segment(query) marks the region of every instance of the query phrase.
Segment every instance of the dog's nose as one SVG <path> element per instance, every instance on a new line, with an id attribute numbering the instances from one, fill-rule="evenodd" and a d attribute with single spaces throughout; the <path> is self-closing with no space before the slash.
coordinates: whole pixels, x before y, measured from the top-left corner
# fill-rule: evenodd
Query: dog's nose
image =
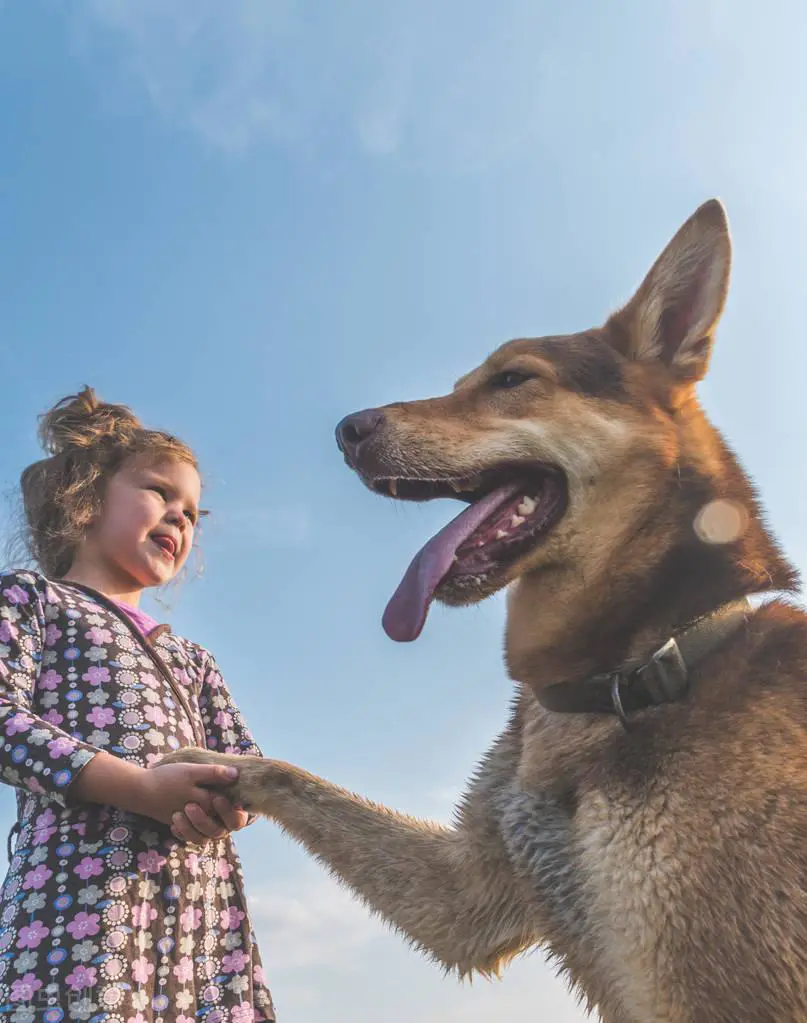
<path id="1" fill-rule="evenodd" d="M 375 409 L 368 409 L 346 416 L 336 427 L 336 438 L 338 446 L 349 462 L 355 464 L 363 444 L 377 432 L 385 421 L 385 416 L 382 411 Z"/>

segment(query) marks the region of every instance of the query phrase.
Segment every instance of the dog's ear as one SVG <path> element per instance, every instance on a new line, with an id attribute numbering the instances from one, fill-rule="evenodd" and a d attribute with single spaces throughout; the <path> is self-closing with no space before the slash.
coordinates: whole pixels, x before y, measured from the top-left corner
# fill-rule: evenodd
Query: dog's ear
<path id="1" fill-rule="evenodd" d="M 690 384 L 702 378 L 707 370 L 714 333 L 727 296 L 731 258 L 731 244 L 727 218 L 724 208 L 718 200 L 709 200 L 686 221 L 661 254 L 628 304 L 608 320 L 607 333 L 612 343 L 625 356 L 635 361 L 661 363 L 671 374 L 675 383 Z"/>

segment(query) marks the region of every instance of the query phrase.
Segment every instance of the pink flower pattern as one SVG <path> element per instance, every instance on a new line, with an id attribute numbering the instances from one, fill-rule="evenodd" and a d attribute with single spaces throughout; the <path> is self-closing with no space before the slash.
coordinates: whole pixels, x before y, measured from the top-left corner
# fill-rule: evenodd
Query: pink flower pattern
<path id="1" fill-rule="evenodd" d="M 27 714 L 23 712 L 16 712 L 7 720 L 5 728 L 6 735 L 10 737 L 28 731 L 30 727 L 33 723 L 33 719 Z"/>
<path id="2" fill-rule="evenodd" d="M 68 736 L 59 736 L 48 742 L 48 748 L 50 752 L 50 756 L 53 760 L 73 752 L 75 748 L 75 743 Z"/>
<path id="3" fill-rule="evenodd" d="M 83 965 L 79 965 L 74 968 L 72 973 L 68 974 L 66 980 L 71 989 L 76 990 L 81 990 L 92 987 L 96 984 L 97 972 L 96 967 L 87 967 Z"/>
<path id="4" fill-rule="evenodd" d="M 108 630 L 97 627 L 92 627 L 86 633 L 86 638 L 90 641 L 93 646 L 101 646 L 112 643 L 113 639 L 112 633 Z"/>
<path id="5" fill-rule="evenodd" d="M 98 686 L 110 681 L 110 673 L 109 668 L 93 665 L 82 675 L 82 680 L 88 682 L 94 686 Z"/>
<path id="6" fill-rule="evenodd" d="M 133 979 L 140 984 L 144 984 L 148 982 L 150 976 L 154 971 L 154 964 L 143 955 L 133 960 L 131 966 Z"/>
<path id="7" fill-rule="evenodd" d="M 62 635 L 62 633 L 55 625 L 51 624 L 46 627 L 45 634 L 45 645 L 48 647 L 53 647 Z"/>
<path id="8" fill-rule="evenodd" d="M 199 928 L 202 916 L 202 912 L 201 908 L 193 906 L 187 906 L 181 914 L 179 919 L 182 930 L 187 933 Z"/>
<path id="9" fill-rule="evenodd" d="M 115 720 L 115 712 L 110 707 L 94 707 L 92 711 L 87 715 L 87 720 L 91 722 L 96 728 L 103 728 L 112 724 Z"/>
<path id="10" fill-rule="evenodd" d="M 148 928 L 150 923 L 157 918 L 157 911 L 155 907 L 147 903 L 140 903 L 132 906 L 132 921 L 135 927 L 144 929 Z"/>
<path id="11" fill-rule="evenodd" d="M 73 938 L 79 940 L 85 937 L 98 934 L 100 927 L 100 915 L 96 913 L 91 914 L 84 911 L 79 911 L 72 921 L 67 924 L 67 930 Z"/>
<path id="12" fill-rule="evenodd" d="M 34 920 L 29 925 L 20 927 L 19 936 L 17 942 L 17 947 L 25 949 L 32 949 L 37 948 L 42 941 L 50 933 L 49 928 L 45 927 L 40 920 Z"/>
<path id="13" fill-rule="evenodd" d="M 164 726 L 168 722 L 168 717 L 162 709 L 158 706 L 148 705 L 144 711 L 144 715 L 147 720 L 158 727 Z"/>
<path id="14" fill-rule="evenodd" d="M 74 869 L 75 873 L 84 880 L 88 880 L 89 878 L 101 875 L 103 872 L 103 859 L 100 857 L 93 857 L 85 856 Z"/>
<path id="15" fill-rule="evenodd" d="M 145 873 L 158 873 L 166 862 L 166 858 L 155 849 L 151 849 L 138 855 L 138 869 Z"/>
<path id="16" fill-rule="evenodd" d="M 53 669 L 49 669 L 41 675 L 39 682 L 39 688 L 54 692 L 63 681 L 63 677 Z"/>
<path id="17" fill-rule="evenodd" d="M 241 867 L 230 838 L 214 842 L 201 851 L 183 848 L 162 825 L 108 806 L 74 803 L 68 796 L 70 787 L 103 738 L 105 750 L 147 767 L 178 744 L 198 743 L 185 715 L 145 650 L 134 647 L 128 627 L 91 597 L 67 584 L 49 583 L 33 572 L 0 574 L 0 779 L 20 787 L 19 831 L 9 871 L 0 890 L 0 949 L 7 964 L 3 982 L 13 1019 L 15 1006 L 35 1004 L 48 984 L 109 1011 L 125 1023 L 153 1023 L 158 1018 L 194 1023 L 201 1008 L 208 1023 L 258 1023 L 275 1017 L 242 891 Z M 155 640 L 157 648 L 187 693 L 210 749 L 260 754 L 209 653 L 170 632 Z"/>
<path id="18" fill-rule="evenodd" d="M 14 584 L 2 590 L 2 595 L 10 605 L 28 604 L 30 599 L 26 589 L 19 585 Z"/>
<path id="19" fill-rule="evenodd" d="M 12 1002 L 21 1002 L 30 1001 L 38 990 L 43 986 L 43 982 L 35 977 L 33 973 L 29 972 L 13 981 L 11 988 L 10 997 Z"/>
<path id="20" fill-rule="evenodd" d="M 173 969 L 173 973 L 181 983 L 189 982 L 194 976 L 194 967 L 191 958 L 187 956 L 183 956 L 178 963 Z"/>
<path id="21" fill-rule="evenodd" d="M 43 864 L 39 864 L 34 868 L 26 873 L 23 883 L 23 889 L 29 889 L 38 890 L 42 888 L 53 874 L 53 871 L 49 869 Z"/>
<path id="22" fill-rule="evenodd" d="M 222 928 L 233 930 L 238 929 L 245 916 L 244 911 L 235 906 L 231 905 L 222 910 L 220 914 L 221 924 Z"/>
<path id="23" fill-rule="evenodd" d="M 237 949 L 222 958 L 222 969 L 228 973 L 240 973 L 248 963 L 248 957 L 241 949 Z"/>

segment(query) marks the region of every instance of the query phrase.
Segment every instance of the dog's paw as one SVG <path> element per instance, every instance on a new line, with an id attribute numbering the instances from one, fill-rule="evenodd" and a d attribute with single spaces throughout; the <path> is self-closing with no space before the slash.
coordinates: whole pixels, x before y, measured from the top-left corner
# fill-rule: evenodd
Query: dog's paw
<path id="1" fill-rule="evenodd" d="M 242 759 L 233 755 L 219 753 L 197 747 L 184 747 L 161 756 L 160 764 L 177 763 L 211 764 L 216 765 L 230 766 L 230 763 Z"/>

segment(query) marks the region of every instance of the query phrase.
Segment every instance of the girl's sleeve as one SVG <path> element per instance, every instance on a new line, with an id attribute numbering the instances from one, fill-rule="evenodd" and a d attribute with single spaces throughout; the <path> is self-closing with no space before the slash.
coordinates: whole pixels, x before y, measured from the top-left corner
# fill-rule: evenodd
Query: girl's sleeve
<path id="1" fill-rule="evenodd" d="M 13 786 L 46 795 L 64 807 L 70 804 L 69 790 L 81 771 L 97 752 L 95 748 L 74 738 L 38 715 L 34 707 L 34 695 L 40 672 L 45 624 L 43 599 L 34 577 L 24 573 L 0 574 L 0 781 Z"/>
<path id="2" fill-rule="evenodd" d="M 207 749 L 223 753 L 262 756 L 261 751 L 250 732 L 224 681 L 214 658 L 206 652 L 206 663 L 200 692 L 199 705 L 205 730 Z"/>

